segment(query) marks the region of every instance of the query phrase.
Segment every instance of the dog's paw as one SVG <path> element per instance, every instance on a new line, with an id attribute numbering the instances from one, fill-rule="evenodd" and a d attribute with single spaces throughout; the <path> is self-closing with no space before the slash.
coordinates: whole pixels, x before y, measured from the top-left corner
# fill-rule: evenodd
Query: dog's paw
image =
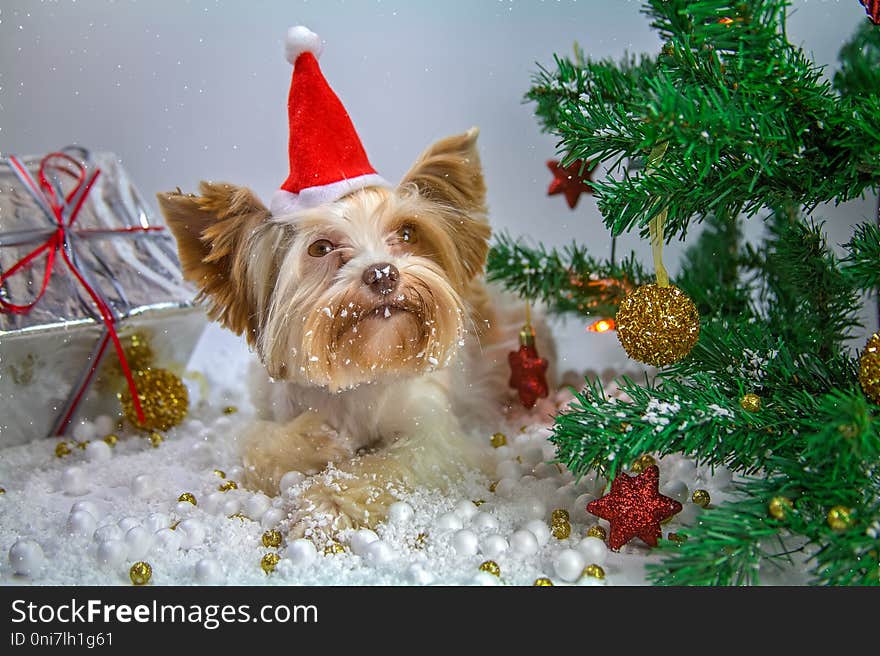
<path id="1" fill-rule="evenodd" d="M 312 537 L 322 540 L 330 540 L 343 531 L 360 526 L 357 520 L 346 512 L 342 496 L 344 492 L 338 484 L 321 482 L 313 484 L 299 495 L 297 509 L 294 514 L 288 533 L 290 538 Z"/>

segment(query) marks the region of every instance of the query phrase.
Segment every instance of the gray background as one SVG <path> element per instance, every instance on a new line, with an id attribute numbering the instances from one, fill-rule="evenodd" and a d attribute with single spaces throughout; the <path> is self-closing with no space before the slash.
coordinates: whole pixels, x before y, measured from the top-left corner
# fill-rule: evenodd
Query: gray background
<path id="1" fill-rule="evenodd" d="M 590 245 L 596 254 L 607 252 L 610 243 L 592 198 L 585 197 L 573 213 L 560 197 L 545 196 L 550 177 L 544 162 L 554 154 L 554 138 L 540 133 L 530 106 L 521 101 L 537 62 L 551 65 L 553 52 L 569 53 L 576 39 L 590 57 L 620 57 L 625 52 L 655 52 L 660 45 L 636 2 L 619 0 L 569 2 L 413 1 L 196 1 L 67 0 L 44 2 L 0 1 L 0 154 L 39 154 L 73 142 L 117 154 L 154 208 L 153 192 L 180 187 L 189 192 L 204 177 L 252 186 L 266 201 L 287 175 L 287 120 L 285 107 L 291 68 L 283 56 L 282 40 L 288 26 L 302 22 L 326 41 L 321 61 L 323 71 L 352 116 L 374 166 L 389 180 L 397 180 L 430 141 L 475 125 L 481 126 L 481 147 L 494 226 L 558 245 L 575 238 Z M 833 73 L 839 47 L 866 16 L 858 1 L 795 0 L 790 10 L 788 36 Z M 570 321 L 558 327 L 563 369 L 621 367 L 626 360 L 613 335 L 584 335 L 584 322 Z M 818 208 L 816 216 L 827 219 L 831 243 L 847 241 L 851 224 L 873 215 L 874 196 L 842 206 Z M 621 238 L 618 249 L 648 255 L 648 247 L 634 235 Z M 667 265 L 675 274 L 680 244 L 668 248 Z M 759 219 L 749 226 L 750 236 L 760 235 Z M 871 327 L 876 325 L 873 311 L 865 313 Z"/>

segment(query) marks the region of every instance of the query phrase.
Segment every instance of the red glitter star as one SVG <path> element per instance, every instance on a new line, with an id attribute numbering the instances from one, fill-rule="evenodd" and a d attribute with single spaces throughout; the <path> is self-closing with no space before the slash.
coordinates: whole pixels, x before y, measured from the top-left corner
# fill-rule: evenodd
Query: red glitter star
<path id="1" fill-rule="evenodd" d="M 583 177 L 579 171 L 585 160 L 576 160 L 567 167 L 562 167 L 557 160 L 551 160 L 546 163 L 555 178 L 550 184 L 547 193 L 547 195 L 564 194 L 569 208 L 574 209 L 582 193 L 592 193 L 593 189 L 590 184 L 592 172 L 588 170 L 590 163 L 586 162 Z"/>
<path id="2" fill-rule="evenodd" d="M 520 401 L 523 406 L 530 409 L 535 405 L 538 398 L 547 397 L 549 392 L 545 374 L 548 367 L 548 361 L 538 356 L 537 350 L 534 345 L 522 344 L 518 351 L 509 352 L 508 356 L 511 373 L 508 386 L 517 390 Z"/>
<path id="3" fill-rule="evenodd" d="M 880 25 L 880 0 L 860 0 L 861 4 L 863 5 L 868 16 L 872 23 L 876 25 Z"/>
<path id="4" fill-rule="evenodd" d="M 621 471 L 611 483 L 611 493 L 588 504 L 587 511 L 610 522 L 610 532 L 607 543 L 610 548 L 616 550 L 636 536 L 653 548 L 662 534 L 660 522 L 682 511 L 682 505 L 677 501 L 659 493 L 659 468 L 655 465 L 650 467 L 638 476 L 629 476 Z"/>

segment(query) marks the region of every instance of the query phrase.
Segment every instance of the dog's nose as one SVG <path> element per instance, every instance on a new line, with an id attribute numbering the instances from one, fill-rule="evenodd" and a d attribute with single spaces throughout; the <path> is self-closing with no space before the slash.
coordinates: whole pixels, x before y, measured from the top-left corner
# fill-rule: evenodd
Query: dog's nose
<path id="1" fill-rule="evenodd" d="M 371 265 L 364 270 L 362 277 L 363 282 L 372 289 L 374 293 L 385 295 L 389 294 L 396 289 L 399 278 L 399 270 L 391 263 L 384 262 Z"/>

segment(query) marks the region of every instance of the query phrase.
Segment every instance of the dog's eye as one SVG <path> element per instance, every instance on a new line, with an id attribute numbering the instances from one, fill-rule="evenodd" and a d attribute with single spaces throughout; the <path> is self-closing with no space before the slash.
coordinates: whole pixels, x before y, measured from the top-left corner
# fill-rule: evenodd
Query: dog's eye
<path id="1" fill-rule="evenodd" d="M 414 244 L 417 240 L 417 235 L 415 227 L 408 224 L 401 227 L 399 231 L 400 240 L 405 243 Z"/>
<path id="2" fill-rule="evenodd" d="M 328 239 L 319 239 L 311 244 L 308 248 L 308 254 L 313 257 L 323 257 L 328 254 L 334 249 L 334 245 Z"/>

